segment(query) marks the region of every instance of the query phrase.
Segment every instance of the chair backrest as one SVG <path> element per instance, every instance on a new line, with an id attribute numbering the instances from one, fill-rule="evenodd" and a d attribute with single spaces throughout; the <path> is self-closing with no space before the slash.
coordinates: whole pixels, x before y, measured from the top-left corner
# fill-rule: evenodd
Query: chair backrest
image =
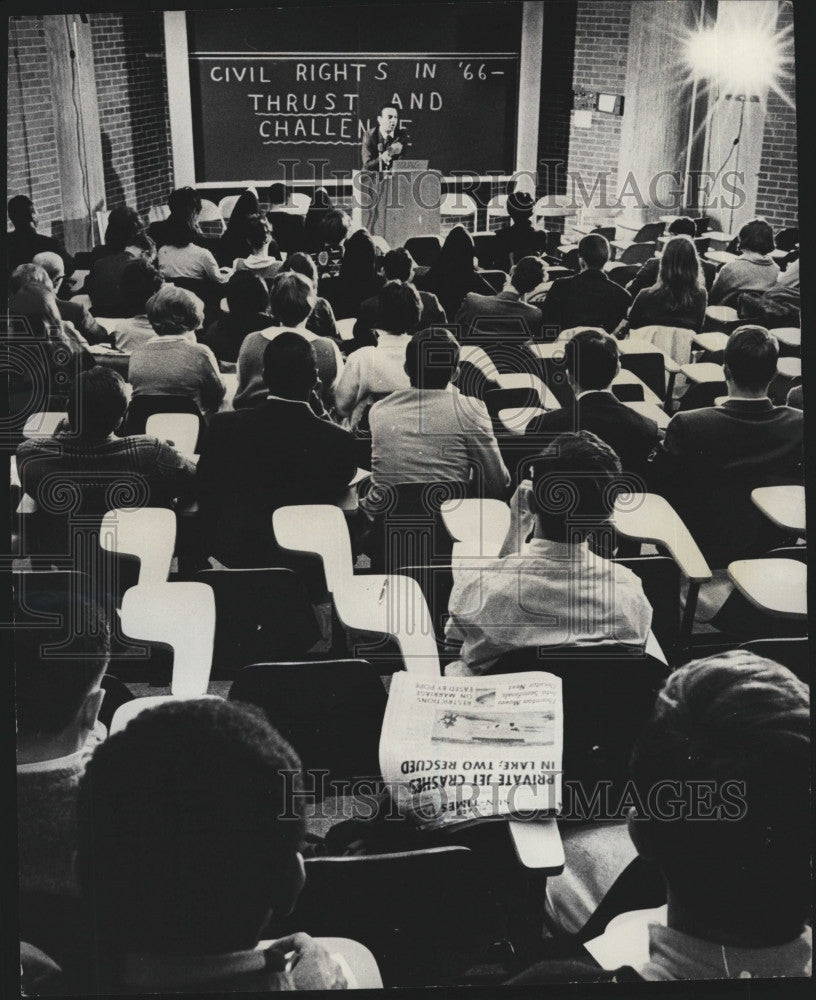
<path id="1" fill-rule="evenodd" d="M 502 291 L 508 279 L 508 275 L 505 271 L 497 269 L 479 270 L 479 276 L 488 283 L 497 294 Z"/>
<path id="2" fill-rule="evenodd" d="M 171 693 L 179 697 L 196 697 L 206 694 L 211 671 L 215 626 L 215 598 L 211 588 L 199 582 L 144 583 L 127 591 L 122 601 L 121 622 L 124 633 L 132 638 L 172 646 L 174 657 Z"/>
<path id="3" fill-rule="evenodd" d="M 146 433 L 147 418 L 155 414 L 180 413 L 194 414 L 200 418 L 201 413 L 194 399 L 190 396 L 174 395 L 145 394 L 133 396 L 130 402 L 126 418 L 125 435 Z"/>
<path id="4" fill-rule="evenodd" d="M 779 638 L 757 639 L 742 644 L 740 648 L 771 660 L 786 667 L 803 681 L 809 684 L 811 678 L 809 642 L 807 637 L 799 638 Z"/>
<path id="5" fill-rule="evenodd" d="M 198 218 L 199 223 L 220 223 L 223 231 L 224 226 L 222 216 L 217 205 L 213 202 L 207 199 L 201 199 L 201 211 Z"/>
<path id="6" fill-rule="evenodd" d="M 440 207 L 440 215 L 474 216 L 474 220 L 477 210 L 477 204 L 471 195 L 461 192 L 450 192 L 442 196 Z"/>
<path id="7" fill-rule="evenodd" d="M 126 727 L 130 721 L 143 712 L 171 702 L 195 699 L 223 700 L 216 695 L 202 694 L 191 694 L 182 696 L 166 695 L 136 697 L 120 705 L 114 713 L 109 729 L 109 735 L 113 735 Z"/>
<path id="8" fill-rule="evenodd" d="M 634 265 L 623 264 L 611 268 L 608 272 L 609 279 L 622 287 L 626 287 L 638 273 L 640 269 L 640 265 Z"/>
<path id="9" fill-rule="evenodd" d="M 469 553 L 489 557 L 497 556 L 509 530 L 511 517 L 509 505 L 497 499 L 466 498 L 449 500 L 441 505 L 440 510 L 447 529 L 455 540 Z"/>
<path id="10" fill-rule="evenodd" d="M 231 215 L 240 196 L 238 195 L 231 195 L 221 199 L 218 204 L 218 210 L 225 223 L 230 219 Z"/>
<path id="11" fill-rule="evenodd" d="M 652 242 L 636 241 L 624 249 L 618 259 L 621 264 L 630 265 L 640 264 L 644 263 L 653 256 L 657 248 L 656 242 Z"/>
<path id="12" fill-rule="evenodd" d="M 349 533 L 343 512 L 337 507 L 329 505 L 299 505 L 282 507 L 273 512 L 272 519 L 274 535 L 279 546 L 290 551 L 314 553 L 322 559 L 328 592 L 335 593 L 342 585 L 343 581 L 353 575 L 353 560 Z"/>
<path id="13" fill-rule="evenodd" d="M 255 662 L 239 671 L 229 691 L 229 699 L 251 703 L 261 708 L 272 724 L 296 750 L 306 772 L 327 771 L 329 783 L 366 777 L 380 779 L 379 744 L 387 697 L 385 689 L 375 668 L 364 659 L 301 662 Z M 320 775 L 313 775 L 305 781 L 307 789 L 314 783 L 317 798 L 344 794 L 338 788 L 323 787 Z"/>
<path id="14" fill-rule="evenodd" d="M 336 324 L 341 341 L 352 341 L 354 334 L 354 327 L 357 321 L 356 317 L 351 317 L 339 320 L 336 320 Z"/>
<path id="15" fill-rule="evenodd" d="M 592 233 L 604 236 L 607 240 L 611 241 L 615 239 L 616 231 L 616 227 L 612 226 L 607 227 L 599 226 L 592 229 Z"/>
<path id="16" fill-rule="evenodd" d="M 162 221 L 168 218 L 170 214 L 169 206 L 165 204 L 151 206 L 148 212 L 148 222 L 151 223 Z"/>
<path id="17" fill-rule="evenodd" d="M 404 248 L 409 252 L 416 264 L 422 267 L 431 266 L 439 257 L 441 253 L 441 242 L 438 236 L 422 236 L 407 239 L 404 244 Z"/>
<path id="18" fill-rule="evenodd" d="M 681 615 L 680 596 L 680 566 L 669 556 L 652 555 L 632 557 L 616 557 L 614 561 L 628 568 L 638 576 L 642 583 L 644 594 L 653 611 L 651 628 L 661 647 L 665 650 L 675 649 L 679 639 Z"/>
<path id="19" fill-rule="evenodd" d="M 789 227 L 781 230 L 776 234 L 775 241 L 776 248 L 788 252 L 792 251 L 796 248 L 800 241 L 799 229 L 795 227 Z"/>
<path id="20" fill-rule="evenodd" d="M 136 509 L 121 508 L 110 510 L 103 516 L 100 529 L 100 544 L 106 551 L 134 556 L 140 560 L 139 584 L 162 584 L 167 581 L 175 548 L 176 532 L 176 514 L 167 508 L 144 507 Z"/>
<path id="21" fill-rule="evenodd" d="M 656 325 L 651 325 L 630 330 L 629 337 L 630 341 L 643 340 L 659 348 L 664 355 L 681 365 L 690 363 L 692 350 L 694 345 L 694 332 L 688 329 Z"/>
<path id="22" fill-rule="evenodd" d="M 718 398 L 727 393 L 727 384 L 724 380 L 719 382 L 706 382 L 690 385 L 680 400 L 678 411 L 686 411 L 706 407 L 714 406 Z"/>
<path id="23" fill-rule="evenodd" d="M 171 444 L 179 452 L 189 458 L 195 455 L 200 432 L 201 419 L 198 415 L 190 413 L 154 413 L 147 417 L 145 425 L 145 433 L 167 443 Z"/>
<path id="24" fill-rule="evenodd" d="M 210 586 L 215 597 L 216 621 L 212 666 L 212 677 L 233 676 L 239 669 L 255 662 L 302 657 L 321 639 L 321 630 L 303 583 L 293 570 L 284 568 L 240 569 L 219 568 L 203 570 L 196 575 L 197 582 Z"/>
<path id="25" fill-rule="evenodd" d="M 302 192 L 296 192 L 291 194 L 290 199 L 293 206 L 299 214 L 305 215 L 308 211 L 311 202 L 311 198 L 309 194 Z"/>
<path id="26" fill-rule="evenodd" d="M 22 433 L 25 439 L 49 438 L 53 436 L 58 426 L 69 415 L 63 411 L 41 411 L 31 414 L 26 420 Z"/>
<path id="27" fill-rule="evenodd" d="M 655 222 L 646 224 L 638 231 L 634 238 L 634 243 L 656 243 L 660 236 L 662 236 L 665 228 L 665 222 Z"/>

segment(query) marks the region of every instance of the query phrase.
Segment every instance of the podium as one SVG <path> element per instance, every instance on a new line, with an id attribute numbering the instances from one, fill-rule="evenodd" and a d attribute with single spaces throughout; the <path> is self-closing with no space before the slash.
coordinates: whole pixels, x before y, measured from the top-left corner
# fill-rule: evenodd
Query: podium
<path id="1" fill-rule="evenodd" d="M 366 227 L 372 236 L 383 237 L 392 248 L 400 247 L 411 237 L 429 235 L 439 236 L 440 230 L 440 206 L 442 195 L 442 175 L 437 171 L 428 170 L 423 161 L 395 161 L 392 171 L 381 173 L 358 171 L 353 176 L 354 206 L 352 213 L 353 225 Z"/>

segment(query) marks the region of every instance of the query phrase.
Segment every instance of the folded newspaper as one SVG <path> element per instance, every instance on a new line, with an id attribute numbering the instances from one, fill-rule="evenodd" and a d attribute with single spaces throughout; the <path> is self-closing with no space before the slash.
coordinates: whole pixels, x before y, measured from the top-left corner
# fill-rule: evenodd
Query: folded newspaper
<path id="1" fill-rule="evenodd" d="M 561 809 L 562 788 L 563 722 L 561 679 L 544 671 L 471 678 L 428 678 L 401 672 L 393 675 L 380 743 L 381 772 L 401 813 L 412 817 L 422 829 L 439 829 L 488 819 L 553 815 Z"/>

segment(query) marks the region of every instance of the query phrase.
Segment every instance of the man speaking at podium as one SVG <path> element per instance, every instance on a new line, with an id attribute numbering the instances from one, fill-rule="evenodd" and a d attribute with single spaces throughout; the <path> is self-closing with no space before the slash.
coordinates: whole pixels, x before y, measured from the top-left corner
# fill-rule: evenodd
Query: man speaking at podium
<path id="1" fill-rule="evenodd" d="M 398 114 L 395 106 L 385 105 L 380 108 L 377 120 L 379 125 L 364 134 L 362 146 L 363 169 L 372 172 L 389 172 L 393 161 L 402 155 L 407 137 L 406 131 L 397 128 L 398 122 Z"/>

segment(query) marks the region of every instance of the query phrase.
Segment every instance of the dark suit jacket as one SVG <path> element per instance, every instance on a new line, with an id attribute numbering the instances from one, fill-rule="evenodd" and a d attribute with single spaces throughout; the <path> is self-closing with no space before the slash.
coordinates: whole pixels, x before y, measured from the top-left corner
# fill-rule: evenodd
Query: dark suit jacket
<path id="1" fill-rule="evenodd" d="M 276 508 L 292 504 L 325 504 L 337 501 L 357 470 L 353 436 L 338 426 L 315 416 L 306 403 L 274 399 L 255 407 L 217 414 L 211 421 L 197 468 L 200 502 L 207 552 L 231 567 L 280 565 L 279 553 L 272 536 L 271 515 Z"/>
<path id="2" fill-rule="evenodd" d="M 685 522 L 710 564 L 716 567 L 765 551 L 784 540 L 785 536 L 751 503 L 750 494 L 755 487 L 802 482 L 803 412 L 784 406 L 776 407 L 766 398 L 759 400 L 729 400 L 719 407 L 707 407 L 676 414 L 670 422 L 657 456 L 656 469 L 663 491 Z"/>
<path id="3" fill-rule="evenodd" d="M 545 252 L 547 248 L 547 235 L 545 231 L 534 229 L 531 222 L 526 223 L 514 223 L 499 229 L 494 235 L 494 261 L 496 266 L 509 272 L 511 266 L 526 256 L 533 255 L 537 256 Z"/>
<path id="4" fill-rule="evenodd" d="M 626 287 L 633 297 L 641 290 L 652 286 L 658 278 L 660 262 L 658 258 L 651 258 L 643 264 L 638 272 Z M 707 291 L 710 291 L 717 272 L 717 266 L 712 262 L 701 259 L 702 267 Z"/>
<path id="5" fill-rule="evenodd" d="M 610 392 L 589 391 L 571 406 L 566 406 L 536 418 L 527 427 L 525 439 L 545 447 L 550 437 L 569 431 L 587 430 L 595 434 L 619 455 L 623 470 L 645 478 L 648 468 L 648 458 L 658 444 L 659 434 L 657 425 L 654 421 L 639 414 L 621 402 Z"/>
<path id="6" fill-rule="evenodd" d="M 587 269 L 572 277 L 557 279 L 553 284 L 540 307 L 545 327 L 557 327 L 562 330 L 580 326 L 601 328 L 610 334 L 626 315 L 632 301 L 629 293 L 609 279 L 605 273 L 599 270 Z"/>
<path id="7" fill-rule="evenodd" d="M 61 318 L 66 321 L 71 322 L 77 331 L 91 344 L 106 343 L 110 340 L 109 332 L 97 322 L 83 303 L 76 301 L 57 299 L 57 304 Z"/>
<path id="8" fill-rule="evenodd" d="M 32 262 L 35 255 L 42 252 L 55 252 L 62 258 L 66 276 L 70 276 L 74 269 L 73 259 L 62 244 L 54 238 L 39 233 L 32 229 L 14 230 L 6 235 L 6 243 L 8 271 L 9 275 L 19 265 Z"/>
<path id="9" fill-rule="evenodd" d="M 380 153 L 380 142 L 383 146 L 383 149 L 387 149 L 394 143 L 398 141 L 403 143 L 407 137 L 405 131 L 397 128 L 393 136 L 387 140 L 383 140 L 379 130 L 379 126 L 375 126 L 364 134 L 362 142 L 362 161 L 364 170 L 373 171 L 380 171 L 379 157 Z M 402 154 L 394 154 L 393 159 L 398 159 Z M 386 166 L 386 170 L 391 168 Z"/>
<path id="10" fill-rule="evenodd" d="M 516 292 L 502 291 L 495 295 L 481 295 L 475 292 L 469 292 L 465 297 L 455 317 L 455 322 L 461 325 L 461 339 L 463 343 L 473 340 L 477 333 L 485 334 L 495 330 L 500 341 L 503 333 L 512 336 L 514 332 L 525 339 L 541 340 L 543 327 L 541 311 L 535 306 L 522 301 Z"/>

